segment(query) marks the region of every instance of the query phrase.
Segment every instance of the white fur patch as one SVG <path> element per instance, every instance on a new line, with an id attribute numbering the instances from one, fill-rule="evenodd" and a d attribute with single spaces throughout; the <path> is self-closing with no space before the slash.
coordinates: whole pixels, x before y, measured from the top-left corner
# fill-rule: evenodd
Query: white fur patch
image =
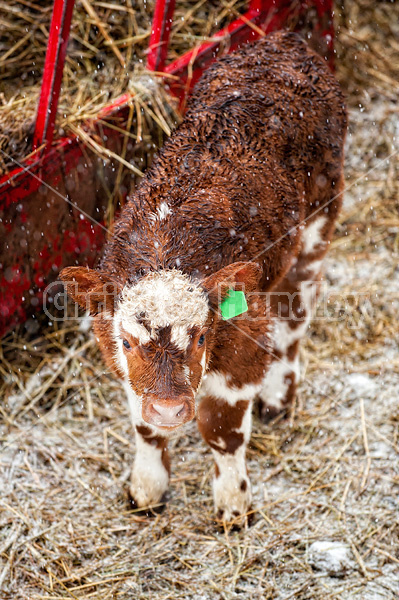
<path id="1" fill-rule="evenodd" d="M 142 422 L 142 400 L 134 391 L 131 387 L 127 379 L 123 383 L 123 385 L 128 401 L 132 421 L 134 425 L 138 424 Z"/>
<path id="2" fill-rule="evenodd" d="M 241 516 L 245 514 L 249 508 L 251 503 L 251 488 L 247 472 L 245 460 L 246 446 L 249 440 L 251 430 L 252 414 L 252 402 L 245 413 L 241 426 L 237 431 L 244 433 L 244 443 L 236 449 L 235 454 L 221 454 L 217 450 L 212 449 L 215 461 L 219 469 L 219 476 L 214 478 L 213 486 L 215 506 L 215 512 L 222 511 L 224 521 L 230 521 L 235 518 L 234 512 L 238 512 Z M 241 485 L 244 480 L 246 483 L 246 489 L 242 490 Z"/>
<path id="3" fill-rule="evenodd" d="M 115 321 L 143 344 L 156 337 L 156 329 L 171 326 L 171 338 L 183 351 L 187 348 L 189 341 L 188 329 L 193 326 L 203 326 L 206 321 L 209 309 L 206 294 L 199 286 L 192 282 L 187 275 L 176 269 L 171 269 L 150 274 L 133 286 L 125 287 L 122 293 L 120 305 L 115 315 Z M 149 326 L 150 331 L 138 322 L 136 316 L 144 312 L 144 317 Z"/>
<path id="4" fill-rule="evenodd" d="M 224 375 L 216 371 L 208 373 L 208 374 L 204 379 L 201 388 L 201 397 L 205 395 L 210 395 L 223 400 L 232 406 L 241 400 L 252 400 L 254 398 L 261 388 L 261 384 L 246 384 L 240 388 L 228 385 L 228 381 Z"/>
<path id="5" fill-rule="evenodd" d="M 172 213 L 172 211 L 170 207 L 166 202 L 162 202 L 158 208 L 157 210 L 158 214 L 159 220 L 162 220 Z"/>
<path id="6" fill-rule="evenodd" d="M 190 339 L 187 328 L 187 325 L 173 325 L 171 333 L 171 340 L 180 350 L 185 351 L 189 345 Z"/>
<path id="7" fill-rule="evenodd" d="M 273 334 L 274 347 L 285 355 L 289 347 L 296 341 L 302 338 L 308 327 L 310 320 L 310 315 L 295 329 L 291 329 L 289 326 L 288 321 L 277 320 L 275 324 L 274 335 Z"/>
<path id="8" fill-rule="evenodd" d="M 126 356 L 123 349 L 123 341 L 120 336 L 120 332 L 118 320 L 114 318 L 113 325 L 113 332 L 117 350 L 116 351 L 116 358 L 118 363 L 122 369 L 124 373 L 126 378 L 128 377 L 128 365 Z"/>
<path id="9" fill-rule="evenodd" d="M 157 220 L 161 221 L 163 220 L 172 213 L 172 211 L 170 207 L 166 202 L 162 202 L 158 208 L 157 207 L 156 213 L 150 213 L 149 216 L 150 220 L 154 222 L 154 224 Z"/>
<path id="10" fill-rule="evenodd" d="M 286 376 L 294 372 L 297 379 L 299 375 L 299 364 L 297 359 L 288 362 L 284 359 L 273 361 L 262 383 L 262 389 L 259 394 L 259 396 L 266 406 L 273 407 L 280 411 L 283 407 L 283 401 L 288 390 L 289 384 L 286 380 Z"/>
<path id="11" fill-rule="evenodd" d="M 213 445 L 218 447 L 221 451 L 225 451 L 227 447 L 226 441 L 221 437 L 219 436 L 216 441 L 213 441 Z M 217 454 L 218 456 L 220 455 L 218 454 Z"/>
<path id="12" fill-rule="evenodd" d="M 310 263 L 307 267 L 307 271 L 309 275 L 315 277 L 319 275 L 322 267 L 323 261 L 324 260 L 317 260 L 319 261 L 314 261 Z"/>
<path id="13" fill-rule="evenodd" d="M 312 315 L 312 311 L 316 300 L 317 294 L 318 283 L 313 281 L 302 281 L 299 294 L 300 294 L 301 304 L 305 312 L 303 317 L 296 317 L 299 321 L 297 327 L 293 330 L 289 325 L 289 321 L 296 319 L 294 314 L 287 314 L 287 319 L 277 318 L 274 322 L 274 329 L 272 335 L 273 344 L 275 348 L 285 354 L 290 346 L 296 341 L 302 338 L 308 328 Z M 313 275 L 312 265 L 315 263 L 310 263 L 309 267 Z M 321 261 L 314 261 L 318 263 Z"/>
<path id="14" fill-rule="evenodd" d="M 158 503 L 167 489 L 169 484 L 169 475 L 162 462 L 162 450 L 143 439 L 141 435 L 136 433 L 136 453 L 132 473 L 130 491 L 139 508 Z"/>
<path id="15" fill-rule="evenodd" d="M 151 338 L 150 332 L 141 324 L 134 318 L 128 321 L 127 319 L 123 319 L 123 317 L 117 313 L 116 315 L 115 322 L 120 325 L 129 333 L 136 339 L 138 340 L 139 344 L 143 345 L 149 342 Z M 119 333 L 118 337 L 121 337 Z M 118 330 L 120 332 L 119 327 Z"/>
<path id="16" fill-rule="evenodd" d="M 325 224 L 326 224 L 327 218 L 326 216 L 321 216 L 314 220 L 314 221 L 307 225 L 302 234 L 302 245 L 303 243 L 302 251 L 305 255 L 313 252 L 320 244 L 326 244 L 321 235 L 321 231 Z"/>
<path id="17" fill-rule="evenodd" d="M 202 377 L 204 376 L 207 366 L 207 359 L 206 350 L 204 350 L 203 355 L 202 355 L 200 363 L 202 368 Z"/>
<path id="18" fill-rule="evenodd" d="M 130 491 L 132 496 L 139 507 L 144 507 L 158 502 L 168 487 L 169 479 L 169 475 L 162 462 L 162 450 L 157 448 L 143 439 L 141 435 L 136 432 L 136 453 L 132 473 Z M 127 380 L 123 384 L 128 399 L 133 425 L 144 425 L 148 428 L 148 424 L 143 422 L 142 417 L 142 403 L 141 398 L 137 396 L 130 386 Z M 151 427 L 155 435 L 161 434 L 165 437 L 164 431 L 157 428 Z"/>
<path id="19" fill-rule="evenodd" d="M 301 282 L 299 295 L 300 293 L 301 304 L 305 312 L 303 318 L 294 329 L 290 327 L 289 322 L 295 316 L 291 314 L 287 314 L 287 319 L 279 318 L 275 318 L 272 335 L 273 347 L 283 354 L 282 360 L 273 361 L 262 383 L 262 389 L 259 395 L 262 401 L 268 406 L 273 407 L 279 410 L 283 408 L 283 401 L 288 390 L 289 384 L 286 380 L 286 376 L 293 372 L 298 381 L 300 371 L 298 355 L 293 361 L 288 361 L 286 357 L 287 351 L 292 344 L 301 339 L 306 332 L 311 320 L 313 307 L 317 296 L 318 283 L 312 280 L 304 281 Z M 307 271 L 312 278 L 317 276 L 321 267 L 322 261 L 314 261 L 308 264 Z"/>

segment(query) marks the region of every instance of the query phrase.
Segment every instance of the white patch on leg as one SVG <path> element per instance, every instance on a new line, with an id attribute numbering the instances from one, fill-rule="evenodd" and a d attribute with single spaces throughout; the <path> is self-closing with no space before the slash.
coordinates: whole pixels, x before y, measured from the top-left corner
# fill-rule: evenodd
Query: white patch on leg
<path id="1" fill-rule="evenodd" d="M 142 436 L 136 430 L 136 453 L 133 465 L 131 480 L 130 492 L 132 497 L 140 508 L 157 503 L 168 488 L 169 480 L 169 475 L 162 462 L 162 450 L 144 440 Z M 128 382 L 124 380 L 123 384 L 128 400 L 133 426 L 142 425 L 148 428 L 148 424 L 143 422 L 142 417 L 141 398 L 135 394 Z M 167 437 L 165 430 L 154 427 L 150 427 L 154 434 Z"/>
<path id="2" fill-rule="evenodd" d="M 287 351 L 292 345 L 303 337 L 307 330 L 311 320 L 312 310 L 317 294 L 317 284 L 312 281 L 310 282 L 305 281 L 301 283 L 301 300 L 306 316 L 298 323 L 296 328 L 291 328 L 289 322 L 294 319 L 292 314 L 288 314 L 286 320 L 280 318 L 275 319 L 272 336 L 273 348 L 282 354 L 282 358 L 274 360 L 271 364 L 262 383 L 262 389 L 259 396 L 264 405 L 280 410 L 284 408 L 284 402 L 290 383 L 287 379 L 287 376 L 294 372 L 296 381 L 298 381 L 300 372 L 298 355 L 291 361 L 287 359 Z"/>
<path id="3" fill-rule="evenodd" d="M 278 410 L 283 409 L 290 382 L 286 377 L 293 373 L 297 382 L 299 378 L 299 359 L 298 354 L 292 362 L 287 359 L 287 350 L 304 336 L 310 323 L 313 309 L 317 296 L 318 284 L 316 280 L 322 266 L 322 260 L 316 260 L 306 264 L 306 273 L 310 279 L 300 282 L 298 295 L 303 309 L 302 315 L 295 315 L 292 310 L 293 298 L 291 298 L 290 307 L 288 313 L 275 319 L 272 335 L 273 348 L 282 354 L 282 358 L 273 361 L 262 383 L 262 389 L 259 396 L 265 407 L 272 407 Z M 302 255 L 310 254 L 321 247 L 325 242 L 320 233 L 327 221 L 327 216 L 322 216 L 307 225 L 302 234 Z M 297 325 L 294 329 L 289 324 L 296 321 Z"/>
<path id="4" fill-rule="evenodd" d="M 220 453 L 213 449 L 212 450 L 215 460 L 219 470 L 219 476 L 214 478 L 213 485 L 215 508 L 216 513 L 221 512 L 223 520 L 228 522 L 237 518 L 237 513 L 244 516 L 250 507 L 252 498 L 250 482 L 247 473 L 245 460 L 246 448 L 250 436 L 252 415 L 252 404 L 250 404 L 244 416 L 241 426 L 238 431 L 244 434 L 244 441 L 242 445 L 237 448 L 234 454 Z"/>
<path id="5" fill-rule="evenodd" d="M 320 260 L 316 261 L 310 262 L 307 268 L 308 275 L 310 276 L 317 277 L 319 274 L 321 270 L 323 262 L 323 260 Z"/>
<path id="6" fill-rule="evenodd" d="M 250 483 L 246 470 L 245 461 L 245 452 L 246 448 L 243 444 L 236 451 L 234 455 L 227 454 L 223 455 L 213 451 L 214 456 L 219 469 L 219 476 L 214 478 L 213 487 L 215 510 L 216 513 L 222 513 L 222 519 L 228 522 L 236 518 L 236 512 L 240 515 L 245 515 L 251 504 L 252 497 Z M 246 489 L 242 491 L 241 486 L 245 480 Z"/>
<path id="7" fill-rule="evenodd" d="M 266 406 L 272 407 L 278 410 L 283 410 L 283 402 L 286 396 L 289 386 L 289 381 L 285 378 L 293 372 L 296 374 L 298 371 L 298 361 L 289 362 L 283 359 L 281 360 L 277 360 L 272 363 L 262 383 L 262 389 L 259 394 L 259 396 Z"/>
<path id="8" fill-rule="evenodd" d="M 130 494 L 140 508 L 158 503 L 168 488 L 169 482 L 169 474 L 162 462 L 162 449 L 158 448 L 149 441 L 144 440 L 140 434 L 136 432 L 136 455 L 134 461 L 131 479 Z M 143 424 L 147 427 L 149 425 Z"/>
<path id="9" fill-rule="evenodd" d="M 312 281 L 302 281 L 300 287 L 299 293 L 304 316 L 297 316 L 293 314 L 292 307 L 289 311 L 286 318 L 279 317 L 274 320 L 274 326 L 272 336 L 273 347 L 285 355 L 289 347 L 296 341 L 301 339 L 306 332 L 311 321 L 313 309 L 317 296 L 318 282 Z M 289 322 L 297 320 L 297 328 L 290 327 Z"/>
<path id="10" fill-rule="evenodd" d="M 322 244 L 325 245 L 325 241 L 322 237 L 321 232 L 327 221 L 327 216 L 321 216 L 316 219 L 309 224 L 307 224 L 302 234 L 302 252 L 305 254 L 309 254 L 315 251 L 316 248 Z"/>
<path id="11" fill-rule="evenodd" d="M 273 335 L 273 347 L 280 352 L 285 356 L 288 349 L 293 343 L 302 337 L 306 330 L 308 323 L 302 323 L 294 330 L 289 327 L 288 321 L 276 320 Z"/>
<path id="12" fill-rule="evenodd" d="M 225 451 L 227 447 L 226 441 L 221 437 L 219 436 L 216 441 L 211 442 L 221 450 L 219 451 Z"/>

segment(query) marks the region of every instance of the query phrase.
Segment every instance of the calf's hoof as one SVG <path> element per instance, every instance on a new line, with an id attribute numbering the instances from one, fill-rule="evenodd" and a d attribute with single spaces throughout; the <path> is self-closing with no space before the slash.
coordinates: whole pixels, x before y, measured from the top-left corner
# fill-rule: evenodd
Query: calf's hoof
<path id="1" fill-rule="evenodd" d="M 288 414 L 287 408 L 281 407 L 283 408 L 278 408 L 274 406 L 266 404 L 263 400 L 259 399 L 257 403 L 257 411 L 259 419 L 262 423 L 267 424 L 271 421 L 278 417 L 284 419 Z"/>
<path id="2" fill-rule="evenodd" d="M 237 510 L 231 511 L 226 511 L 222 509 L 218 509 L 216 516 L 215 521 L 219 531 L 223 532 L 227 528 L 228 530 L 237 531 L 250 526 L 253 521 L 254 512 L 250 510 L 249 506 L 246 513 L 242 514 Z"/>
<path id="3" fill-rule="evenodd" d="M 127 499 L 130 509 L 134 511 L 137 515 L 149 517 L 154 516 L 161 514 L 164 510 L 169 499 L 169 495 L 166 491 L 158 502 L 147 506 L 139 505 L 138 503 L 132 494 L 131 489 L 127 489 Z"/>
<path id="4" fill-rule="evenodd" d="M 233 482 L 228 476 L 224 477 L 220 476 L 214 480 L 214 492 L 216 520 L 223 528 L 226 523 L 230 527 L 238 529 L 248 524 L 248 514 L 250 511 L 252 497 L 249 479 L 247 477 L 243 477 L 237 481 Z"/>
<path id="5" fill-rule="evenodd" d="M 134 500 L 136 508 L 145 508 L 162 504 L 162 499 L 169 486 L 169 474 L 162 464 L 158 464 L 142 465 L 136 461 L 133 467 L 129 492 L 130 497 Z"/>

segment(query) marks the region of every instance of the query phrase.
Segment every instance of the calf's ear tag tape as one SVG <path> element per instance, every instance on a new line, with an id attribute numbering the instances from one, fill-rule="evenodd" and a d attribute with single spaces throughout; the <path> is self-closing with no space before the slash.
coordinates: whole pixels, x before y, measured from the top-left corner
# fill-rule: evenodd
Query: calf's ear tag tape
<path id="1" fill-rule="evenodd" d="M 240 315 L 247 311 L 248 307 L 244 292 L 240 291 L 233 290 L 229 290 L 228 294 L 222 302 L 220 306 L 221 313 L 223 320 L 228 320 L 232 318 Z"/>

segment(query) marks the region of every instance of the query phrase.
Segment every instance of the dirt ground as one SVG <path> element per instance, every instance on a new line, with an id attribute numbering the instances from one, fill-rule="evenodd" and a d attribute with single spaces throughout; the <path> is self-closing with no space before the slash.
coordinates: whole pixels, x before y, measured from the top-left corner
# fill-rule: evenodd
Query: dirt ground
<path id="1" fill-rule="evenodd" d="M 171 442 L 172 478 L 168 504 L 162 514 L 150 518 L 129 511 L 126 493 L 135 448 L 127 406 L 121 386 L 106 370 L 97 351 L 87 318 L 42 324 L 38 332 L 15 331 L 4 338 L 0 356 L 1 385 L 0 424 L 0 600 L 116 600 L 230 600 L 237 598 L 260 600 L 394 600 L 399 598 L 399 213 L 399 138 L 398 81 L 394 74 L 399 62 L 399 5 L 359 1 L 338 9 L 337 73 L 348 95 L 350 125 L 347 143 L 345 205 L 327 263 L 317 314 L 302 348 L 302 377 L 298 399 L 291 418 L 264 426 L 255 417 L 247 464 L 253 486 L 253 525 L 246 530 L 219 532 L 214 523 L 211 484 L 214 463 L 193 422 L 180 431 Z"/>

